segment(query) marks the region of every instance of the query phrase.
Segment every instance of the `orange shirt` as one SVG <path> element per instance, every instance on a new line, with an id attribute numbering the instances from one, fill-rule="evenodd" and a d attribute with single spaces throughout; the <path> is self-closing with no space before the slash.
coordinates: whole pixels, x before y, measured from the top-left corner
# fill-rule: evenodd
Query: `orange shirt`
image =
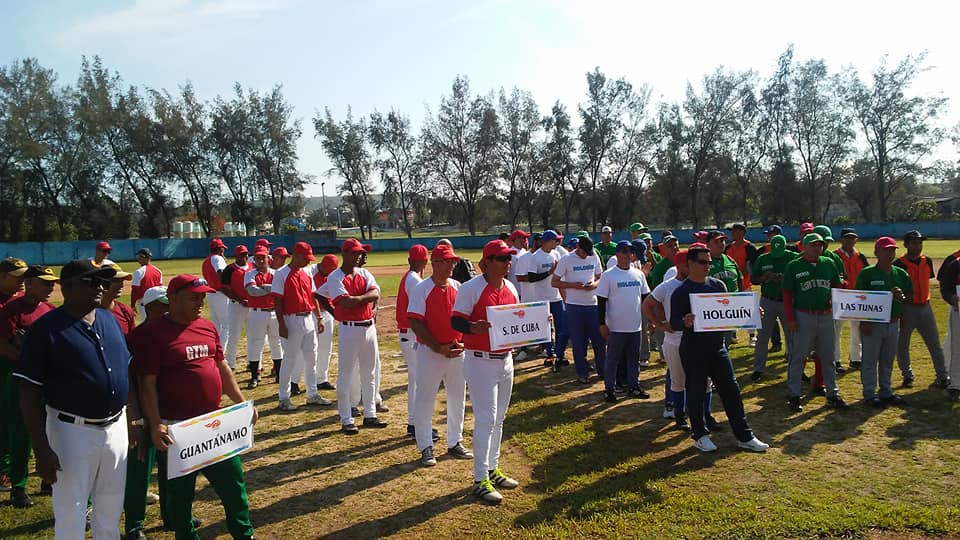
<path id="1" fill-rule="evenodd" d="M 906 270 L 913 284 L 914 293 L 913 298 L 909 300 L 911 304 L 916 304 L 921 305 L 929 302 L 930 298 L 929 285 L 929 281 L 934 278 L 933 265 L 932 260 L 924 255 L 921 255 L 917 261 L 910 261 L 905 254 L 893 262 L 894 264 Z"/>
<path id="2" fill-rule="evenodd" d="M 864 255 L 856 250 L 849 256 L 840 248 L 833 251 L 840 257 L 843 264 L 845 273 L 847 277 L 847 283 L 853 288 L 859 274 L 868 264 Z"/>

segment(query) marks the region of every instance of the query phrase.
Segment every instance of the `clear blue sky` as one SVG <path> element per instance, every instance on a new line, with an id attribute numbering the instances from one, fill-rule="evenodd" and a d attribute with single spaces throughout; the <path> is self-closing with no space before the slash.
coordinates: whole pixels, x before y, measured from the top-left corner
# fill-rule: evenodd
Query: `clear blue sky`
<path id="1" fill-rule="evenodd" d="M 810 1 L 792 4 L 790 12 L 777 2 L 685 2 L 501 0 L 448 1 L 172 0 L 27 1 L 0 0 L 0 64 L 28 56 L 57 71 L 64 82 L 75 82 L 82 55 L 100 55 L 107 67 L 120 73 L 126 83 L 172 90 L 189 79 L 202 99 L 231 93 L 233 82 L 264 91 L 279 82 L 303 123 L 304 135 L 299 145 L 301 169 L 322 178 L 329 166 L 314 135 L 311 118 L 326 105 L 340 118 L 351 104 L 356 115 L 395 108 L 409 115 L 418 130 L 428 105 L 433 110 L 457 73 L 469 75 L 475 93 L 516 86 L 532 91 L 544 113 L 559 99 L 573 112 L 585 89 L 584 74 L 597 65 L 610 76 L 623 76 L 636 84 L 651 83 L 655 99 L 681 100 L 687 81 L 694 83 L 721 64 L 736 69 L 754 69 L 766 77 L 789 42 L 796 44 L 795 59 L 824 58 L 833 70 L 852 64 L 867 75 L 886 54 L 895 62 L 906 54 L 929 50 L 928 65 L 935 68 L 922 75 L 915 89 L 922 94 L 942 94 L 952 101 L 944 123 L 956 124 L 960 105 L 960 63 L 956 62 L 958 10 L 954 3 L 925 1 L 899 2 Z M 326 192 L 331 195 L 336 178 L 328 178 Z M 307 193 L 320 194 L 319 181 Z"/>

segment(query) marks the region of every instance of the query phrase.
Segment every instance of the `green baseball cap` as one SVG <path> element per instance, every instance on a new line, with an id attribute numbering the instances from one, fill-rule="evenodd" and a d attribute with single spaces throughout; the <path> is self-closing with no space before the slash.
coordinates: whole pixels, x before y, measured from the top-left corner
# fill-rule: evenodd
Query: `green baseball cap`
<path id="1" fill-rule="evenodd" d="M 815 233 L 809 233 L 803 237 L 802 241 L 803 245 L 808 245 L 814 243 L 819 242 L 823 243 L 824 241 L 823 237 L 819 234 Z"/>
<path id="2" fill-rule="evenodd" d="M 630 231 L 639 232 L 644 232 L 648 230 L 648 228 L 644 225 L 643 224 L 638 222 L 639 223 L 634 223 L 630 225 L 629 229 Z"/>
<path id="3" fill-rule="evenodd" d="M 579 231 L 576 236 L 576 237 L 581 238 L 589 238 L 589 233 L 586 231 Z"/>
<path id="4" fill-rule="evenodd" d="M 819 225 L 813 228 L 813 232 L 821 236 L 824 241 L 834 241 L 832 236 L 832 232 L 830 228 L 824 225 Z"/>
<path id="5" fill-rule="evenodd" d="M 647 240 L 651 240 L 652 242 L 652 237 L 653 236 L 648 233 L 644 232 L 637 237 L 640 239 L 645 241 Z"/>

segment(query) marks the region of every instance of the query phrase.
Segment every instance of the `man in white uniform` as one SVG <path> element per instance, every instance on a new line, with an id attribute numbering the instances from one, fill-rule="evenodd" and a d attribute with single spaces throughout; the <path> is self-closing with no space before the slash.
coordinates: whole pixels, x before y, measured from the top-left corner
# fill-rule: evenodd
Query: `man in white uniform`
<path id="1" fill-rule="evenodd" d="M 415 350 L 417 341 L 409 321 L 407 313 L 410 293 L 423 279 L 422 274 L 427 262 L 427 248 L 421 244 L 416 244 L 409 249 L 408 256 L 409 269 L 402 277 L 399 284 L 395 316 L 398 329 L 400 349 L 407 367 L 408 388 L 408 403 L 407 434 L 415 437 L 415 408 L 417 385 L 417 359 Z"/>
<path id="2" fill-rule="evenodd" d="M 269 336 L 269 347 L 274 364 L 282 364 L 282 352 L 278 326 L 271 289 L 275 271 L 268 264 L 269 250 L 264 246 L 258 246 L 253 252 L 254 268 L 244 275 L 244 286 L 249 297 L 248 304 L 249 311 L 247 325 L 247 360 L 251 378 L 248 384 L 248 389 L 256 388 L 260 384 L 262 357 L 265 341 Z"/>

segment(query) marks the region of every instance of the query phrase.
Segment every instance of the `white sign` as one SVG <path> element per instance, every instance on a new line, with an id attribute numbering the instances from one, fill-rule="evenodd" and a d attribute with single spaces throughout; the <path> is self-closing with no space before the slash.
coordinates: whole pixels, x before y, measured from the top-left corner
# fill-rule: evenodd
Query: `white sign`
<path id="1" fill-rule="evenodd" d="M 892 309 L 892 291 L 870 291 L 839 289 L 833 288 L 832 293 L 832 299 L 833 319 L 838 320 L 848 320 L 890 323 Z"/>
<path id="2" fill-rule="evenodd" d="M 511 349 L 523 346 L 541 343 L 547 343 L 551 341 L 551 331 L 549 305 L 546 301 L 520 304 L 493 306 L 486 307 L 487 320 L 491 325 L 489 331 L 491 350 L 497 350 Z"/>
<path id="3" fill-rule="evenodd" d="M 167 473 L 169 479 L 186 475 L 208 466 L 225 460 L 252 448 L 254 440 L 252 423 L 253 413 L 253 401 L 247 401 L 242 403 L 223 408 L 213 412 L 168 426 L 168 433 L 174 442 L 168 449 Z"/>
<path id="4" fill-rule="evenodd" d="M 746 329 L 758 329 L 761 325 L 761 320 L 758 295 L 753 292 L 740 292 L 736 293 L 710 293 L 690 294 L 691 309 L 694 316 L 694 332 L 703 332 L 724 331 Z"/>

